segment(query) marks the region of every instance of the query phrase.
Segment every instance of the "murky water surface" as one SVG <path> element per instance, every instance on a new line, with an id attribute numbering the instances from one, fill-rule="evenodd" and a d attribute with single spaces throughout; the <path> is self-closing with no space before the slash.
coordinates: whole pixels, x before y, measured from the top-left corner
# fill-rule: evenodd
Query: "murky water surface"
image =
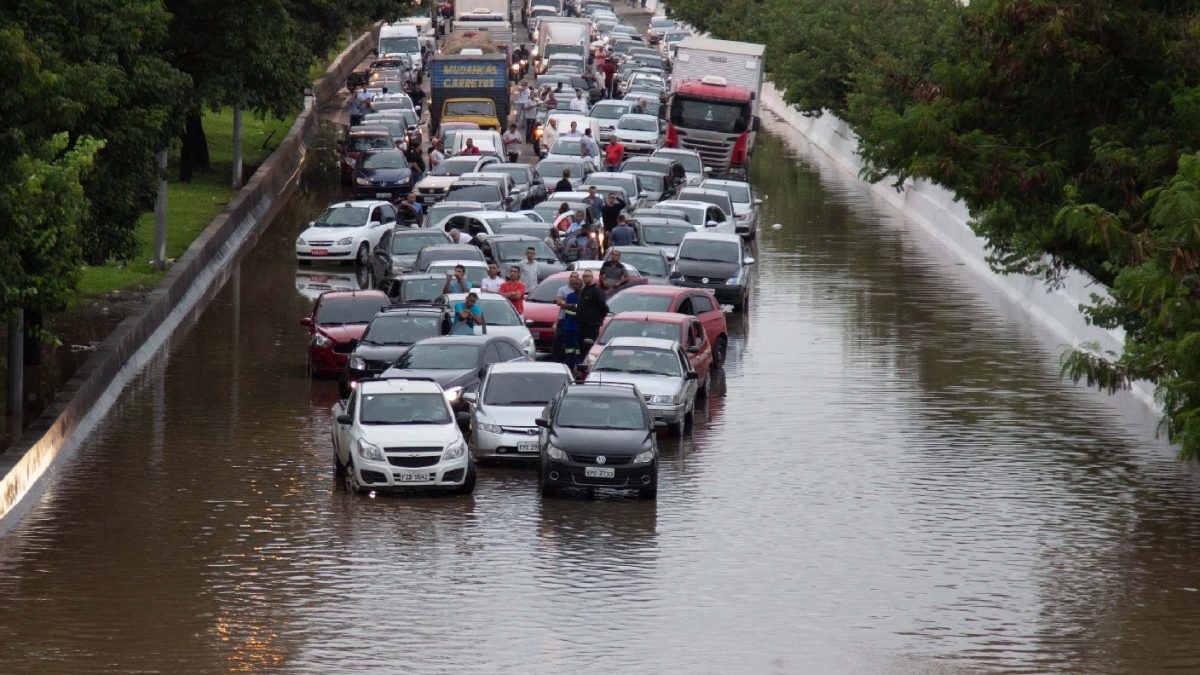
<path id="1" fill-rule="evenodd" d="M 765 221 L 784 225 L 759 236 L 756 290 L 750 315 L 730 317 L 734 335 L 726 373 L 691 439 L 667 443 L 658 504 L 623 498 L 541 500 L 529 470 L 485 467 L 473 498 L 352 497 L 332 479 L 328 433 L 336 384 L 304 378 L 304 334 L 297 323 L 319 290 L 364 283 L 346 268 L 297 270 L 290 244 L 311 213 L 333 198 L 331 166 L 322 164 L 190 332 L 127 391 L 102 431 L 65 467 L 40 503 L 0 543 L 0 672 L 126 670 L 189 671 L 276 668 L 315 672 L 768 672 L 1147 671 L 1200 669 L 1200 515 L 1200 478 L 1153 435 L 1153 421 L 1058 380 L 1057 346 L 952 260 L 808 150 L 793 154 L 768 135 L 756 154 L 755 181 L 767 198 Z"/>

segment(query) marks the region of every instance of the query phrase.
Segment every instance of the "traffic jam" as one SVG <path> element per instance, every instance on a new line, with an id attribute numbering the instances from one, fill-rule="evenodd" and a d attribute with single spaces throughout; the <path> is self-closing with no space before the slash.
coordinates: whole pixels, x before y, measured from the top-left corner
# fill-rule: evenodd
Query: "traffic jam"
<path id="1" fill-rule="evenodd" d="M 749 312 L 760 201 L 746 177 L 758 123 L 763 46 L 702 37 L 664 17 L 654 17 L 644 32 L 621 20 L 609 0 L 531 0 L 519 7 L 504 0 L 475 0 L 467 10 L 444 3 L 431 15 L 382 26 L 378 48 L 350 79 L 350 125 L 337 142 L 341 176 L 355 198 L 330 204 L 296 237 L 297 287 L 315 302 L 300 324 L 308 335 L 307 371 L 339 388 L 331 435 L 335 473 L 350 493 L 407 490 L 470 494 L 481 462 L 535 466 L 542 496 L 617 490 L 658 497 L 659 436 L 687 436 L 729 349 L 728 312 Z M 335 267 L 355 270 L 345 288 L 298 282 Z"/>

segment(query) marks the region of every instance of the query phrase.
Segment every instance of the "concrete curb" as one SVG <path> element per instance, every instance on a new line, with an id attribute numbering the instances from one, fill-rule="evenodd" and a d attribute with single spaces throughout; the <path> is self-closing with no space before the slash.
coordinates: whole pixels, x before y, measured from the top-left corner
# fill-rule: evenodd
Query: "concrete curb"
<path id="1" fill-rule="evenodd" d="M 146 298 L 140 308 L 120 323 L 57 394 L 46 409 L 14 446 L 0 455 L 0 534 L 14 525 L 44 487 L 48 475 L 67 458 L 104 416 L 131 380 L 189 319 L 194 319 L 224 281 L 239 253 L 250 246 L 293 190 L 310 142 L 316 134 L 319 108 L 334 99 L 348 74 L 376 45 L 380 24 L 375 25 L 348 47 L 312 85 L 313 97 L 305 99 L 303 109 L 281 143 L 222 211 L 206 227 Z"/>

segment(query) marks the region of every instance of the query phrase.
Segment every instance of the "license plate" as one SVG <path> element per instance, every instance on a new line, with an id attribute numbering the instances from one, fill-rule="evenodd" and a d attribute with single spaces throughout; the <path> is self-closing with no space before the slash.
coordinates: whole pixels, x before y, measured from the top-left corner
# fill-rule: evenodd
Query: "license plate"
<path id="1" fill-rule="evenodd" d="M 534 441 L 526 441 L 517 443 L 517 451 L 521 453 L 531 453 L 539 451 L 538 442 Z"/>
<path id="2" fill-rule="evenodd" d="M 313 256 L 324 256 L 328 255 L 328 249 L 313 249 L 309 252 Z"/>
<path id="3" fill-rule="evenodd" d="M 386 199 L 390 197 L 390 193 L 386 192 L 377 192 L 376 194 L 376 198 L 381 199 Z"/>
<path id="4" fill-rule="evenodd" d="M 610 479 L 615 477 L 615 468 L 589 467 L 585 467 L 585 477 L 592 478 L 608 478 Z"/>
<path id="5" fill-rule="evenodd" d="M 430 474 L 427 472 L 403 472 L 394 474 L 395 480 L 399 482 L 428 482 L 430 479 Z"/>

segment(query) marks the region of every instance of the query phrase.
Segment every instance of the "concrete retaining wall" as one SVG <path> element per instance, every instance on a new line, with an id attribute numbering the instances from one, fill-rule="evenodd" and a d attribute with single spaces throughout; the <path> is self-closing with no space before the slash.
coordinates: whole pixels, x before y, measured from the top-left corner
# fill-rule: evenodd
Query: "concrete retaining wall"
<path id="1" fill-rule="evenodd" d="M 1108 289 L 1084 272 L 1076 270 L 1068 272 L 1060 286 L 1052 288 L 1039 279 L 1021 275 L 1005 275 L 994 272 L 986 262 L 987 250 L 984 240 L 975 234 L 969 226 L 970 216 L 965 206 L 948 190 L 923 179 L 907 181 L 899 192 L 889 180 L 869 186 L 875 196 L 891 205 L 950 250 L 973 271 L 988 281 L 993 287 L 1022 308 L 1064 342 L 1073 346 L 1096 342 L 1102 352 L 1122 353 L 1124 343 L 1124 331 L 1100 329 L 1088 323 L 1079 307 L 1092 303 L 1092 294 L 1107 296 Z M 857 178 L 864 164 L 858 153 L 858 140 L 846 122 L 830 114 L 813 117 L 805 116 L 784 101 L 781 91 L 767 82 L 764 86 L 762 101 L 764 107 L 822 151 L 838 166 Z M 1152 383 L 1138 382 L 1132 392 L 1142 402 L 1156 409 Z"/>
<path id="2" fill-rule="evenodd" d="M 215 217 L 149 294 L 139 309 L 120 323 L 53 399 L 48 407 L 13 447 L 0 454 L 0 533 L 13 525 L 52 474 L 52 469 L 66 459 L 104 416 L 129 380 L 167 343 L 176 330 L 203 307 L 225 279 L 238 252 L 247 250 L 294 188 L 309 145 L 317 130 L 317 109 L 334 100 L 347 75 L 376 46 L 379 27 L 378 23 L 341 53 L 325 73 L 312 84 L 313 97 L 305 99 L 303 109 L 284 139 L 219 215 Z"/>

